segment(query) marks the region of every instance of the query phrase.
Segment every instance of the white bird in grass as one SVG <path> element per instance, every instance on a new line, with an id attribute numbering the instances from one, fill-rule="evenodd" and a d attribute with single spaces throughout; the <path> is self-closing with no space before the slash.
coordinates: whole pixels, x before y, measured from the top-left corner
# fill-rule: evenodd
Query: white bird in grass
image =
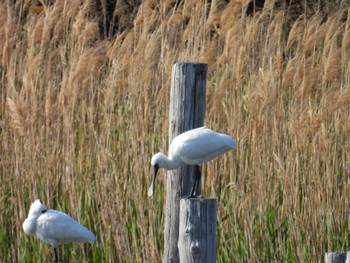
<path id="1" fill-rule="evenodd" d="M 27 219 L 24 221 L 23 226 L 24 232 L 29 235 L 35 236 L 44 242 L 51 245 L 54 248 L 55 262 L 58 262 L 57 246 L 64 243 L 82 243 L 86 242 L 95 243 L 95 236 L 88 229 L 81 225 L 67 214 L 54 210 L 48 210 L 46 206 L 42 204 L 38 198 L 31 205 Z"/>
<path id="2" fill-rule="evenodd" d="M 200 165 L 205 162 L 209 161 L 229 150 L 236 148 L 236 142 L 229 135 L 217 133 L 206 127 L 200 127 L 183 133 L 174 138 L 169 147 L 168 157 L 160 152 L 156 153 L 151 160 L 151 164 L 154 168 L 153 178 L 148 192 L 148 196 L 151 197 L 154 191 L 154 185 L 157 173 L 160 168 L 164 168 L 167 170 L 173 170 L 185 164 L 190 165 L 196 165 L 195 181 L 191 192 L 190 197 L 196 197 L 196 187 L 197 189 L 201 176 Z"/>

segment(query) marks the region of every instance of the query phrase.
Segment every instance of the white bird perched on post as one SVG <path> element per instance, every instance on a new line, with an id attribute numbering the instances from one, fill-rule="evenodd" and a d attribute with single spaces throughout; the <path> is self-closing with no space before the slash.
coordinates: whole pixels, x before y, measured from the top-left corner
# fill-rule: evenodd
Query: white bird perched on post
<path id="1" fill-rule="evenodd" d="M 44 242 L 50 245 L 54 248 L 55 262 L 58 262 L 57 246 L 64 243 L 82 243 L 86 242 L 93 243 L 95 242 L 95 236 L 88 229 L 81 225 L 67 214 L 54 210 L 48 210 L 46 206 L 42 204 L 38 198 L 31 205 L 28 216 L 24 222 L 23 225 L 24 232 L 29 235 L 35 236 Z"/>
<path id="2" fill-rule="evenodd" d="M 201 176 L 200 165 L 205 162 L 209 161 L 229 150 L 236 148 L 236 142 L 229 135 L 217 133 L 206 127 L 200 127 L 183 133 L 174 138 L 169 147 L 168 157 L 160 152 L 156 153 L 151 160 L 151 164 L 154 168 L 153 178 L 148 193 L 148 197 L 153 195 L 155 179 L 159 168 L 164 168 L 167 170 L 173 170 L 184 164 L 191 165 L 196 165 L 195 181 L 191 192 L 190 197 L 196 196 L 196 189 L 198 186 Z"/>

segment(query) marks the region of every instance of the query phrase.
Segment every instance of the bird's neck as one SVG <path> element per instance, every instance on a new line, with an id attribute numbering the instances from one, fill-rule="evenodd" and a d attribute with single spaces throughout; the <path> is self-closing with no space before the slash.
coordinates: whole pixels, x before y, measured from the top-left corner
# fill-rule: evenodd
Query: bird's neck
<path id="1" fill-rule="evenodd" d="M 175 158 L 171 158 L 171 155 L 169 158 L 167 157 L 164 158 L 164 165 L 167 170 L 173 170 L 181 166 L 181 161 Z"/>
<path id="2" fill-rule="evenodd" d="M 37 217 L 35 216 L 31 216 L 33 217 L 28 217 L 24 222 L 23 224 L 23 228 L 26 234 L 30 235 L 34 235 L 36 231 L 37 224 L 36 223 Z"/>

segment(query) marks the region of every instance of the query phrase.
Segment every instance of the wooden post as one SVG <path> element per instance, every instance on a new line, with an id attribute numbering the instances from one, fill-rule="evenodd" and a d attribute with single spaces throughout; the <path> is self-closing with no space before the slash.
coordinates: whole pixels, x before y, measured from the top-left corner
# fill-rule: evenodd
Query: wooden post
<path id="1" fill-rule="evenodd" d="M 350 261 L 350 251 L 346 252 L 327 252 L 325 255 L 325 263 L 349 263 Z"/>
<path id="2" fill-rule="evenodd" d="M 198 63 L 183 63 L 177 62 L 173 65 L 172 72 L 172 76 L 170 101 L 169 124 L 169 145 L 173 138 L 184 132 L 204 125 L 207 65 Z M 184 196 L 189 196 L 194 180 L 194 166 L 183 165 L 182 167 L 176 170 L 168 172 L 167 177 L 166 215 L 165 219 L 164 242 L 164 249 L 163 262 L 179 262 L 178 244 L 179 224 L 179 206 L 180 198 Z M 200 186 L 198 191 L 198 195 L 200 192 Z"/>
<path id="3" fill-rule="evenodd" d="M 216 234 L 216 226 L 217 204 L 216 199 L 210 199 L 193 198 L 189 199 L 181 199 L 180 203 L 179 236 L 178 244 L 179 252 L 180 262 L 192 263 L 212 263 L 216 262 L 217 249 Z"/>

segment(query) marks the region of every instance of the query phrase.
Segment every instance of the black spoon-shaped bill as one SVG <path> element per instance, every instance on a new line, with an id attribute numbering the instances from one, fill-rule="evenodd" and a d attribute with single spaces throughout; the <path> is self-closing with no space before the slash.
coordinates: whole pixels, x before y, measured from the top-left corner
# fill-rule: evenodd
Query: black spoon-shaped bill
<path id="1" fill-rule="evenodd" d="M 156 164 L 154 166 L 154 171 L 152 181 L 148 191 L 148 196 L 151 197 L 153 196 L 155 182 L 158 170 L 159 170 L 159 166 L 160 165 Z"/>

